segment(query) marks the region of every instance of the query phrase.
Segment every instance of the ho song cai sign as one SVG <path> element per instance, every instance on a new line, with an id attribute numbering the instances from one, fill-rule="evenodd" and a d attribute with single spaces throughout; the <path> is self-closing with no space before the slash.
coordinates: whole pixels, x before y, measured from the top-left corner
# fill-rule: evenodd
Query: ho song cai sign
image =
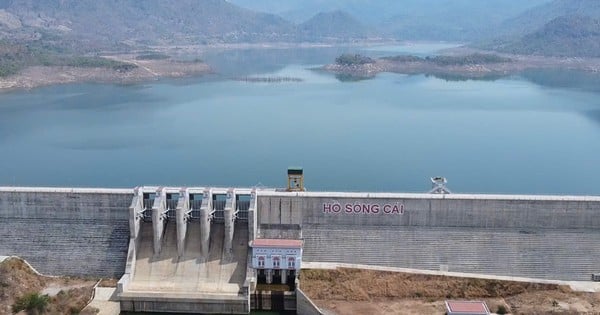
<path id="1" fill-rule="evenodd" d="M 363 203 L 359 202 L 347 203 L 341 203 L 334 201 L 335 202 L 323 203 L 322 208 L 323 213 L 330 215 L 400 215 L 404 214 L 404 204 L 399 202 L 391 203 Z"/>

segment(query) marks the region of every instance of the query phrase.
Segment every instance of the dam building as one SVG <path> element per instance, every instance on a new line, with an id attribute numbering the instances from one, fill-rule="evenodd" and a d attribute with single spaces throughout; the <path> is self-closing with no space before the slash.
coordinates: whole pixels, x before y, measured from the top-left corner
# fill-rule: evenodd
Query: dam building
<path id="1" fill-rule="evenodd" d="M 297 310 L 300 314 L 307 303 L 302 292 L 301 269 L 310 263 L 344 263 L 555 280 L 590 281 L 590 275 L 600 272 L 600 196 L 552 196 L 451 194 L 442 178 L 434 178 L 432 190 L 427 193 L 304 192 L 301 169 L 291 169 L 287 189 L 190 187 L 139 187 L 132 189 L 111 189 L 0 187 L 0 255 L 23 257 L 42 273 L 57 275 L 110 277 L 118 278 L 118 297 L 123 311 L 222 314 L 248 314 L 252 309 Z"/>
<path id="2" fill-rule="evenodd" d="M 258 282 L 263 282 L 267 284 L 278 283 L 282 284 L 293 283 L 296 281 L 296 276 L 301 267 L 302 253 L 302 240 L 274 239 L 256 239 L 251 242 L 252 252 L 252 268 L 257 270 L 257 274 Z"/>

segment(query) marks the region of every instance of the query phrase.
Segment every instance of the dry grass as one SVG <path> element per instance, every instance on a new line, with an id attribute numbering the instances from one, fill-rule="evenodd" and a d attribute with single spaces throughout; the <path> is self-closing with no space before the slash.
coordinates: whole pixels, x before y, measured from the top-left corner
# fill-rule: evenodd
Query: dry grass
<path id="1" fill-rule="evenodd" d="M 515 295 L 527 292 L 537 291 L 562 290 L 570 292 L 570 288 L 551 284 L 540 284 L 494 280 L 461 278 L 427 275 L 398 273 L 340 268 L 335 270 L 308 270 L 302 271 L 301 280 L 303 290 L 316 299 L 326 299 L 356 301 L 369 301 L 380 298 L 414 298 L 437 299 L 456 299 L 491 298 Z"/>
<path id="2" fill-rule="evenodd" d="M 60 291 L 56 296 L 52 297 L 50 305 L 48 309 L 48 314 L 79 314 L 81 310 L 85 307 L 91 298 L 92 292 L 90 287 L 84 287 L 80 288 L 69 289 L 68 291 Z"/>
<path id="3" fill-rule="evenodd" d="M 340 268 L 335 270 L 302 270 L 300 282 L 302 289 L 318 304 L 336 314 L 354 314 L 358 312 L 368 314 L 403 314 L 444 313 L 443 301 L 449 299 L 484 300 L 493 312 L 502 304 L 514 314 L 579 314 L 583 313 L 600 314 L 600 294 L 594 293 L 574 292 L 567 286 L 481 279 L 450 277 Z"/>
<path id="4" fill-rule="evenodd" d="M 15 300 L 29 293 L 38 293 L 49 287 L 54 288 L 66 288 L 62 290 L 59 289 L 57 294 L 51 296 L 49 305 L 46 314 L 78 314 L 86 305 L 92 294 L 92 290 L 95 280 L 86 280 L 64 277 L 57 278 L 41 276 L 34 273 L 22 259 L 14 258 L 10 258 L 0 264 L 0 315 L 8 314 L 12 314 L 11 308 Z"/>
<path id="5" fill-rule="evenodd" d="M 113 278 L 109 279 L 102 279 L 99 285 L 101 287 L 117 287 L 118 280 L 116 279 L 112 279 Z"/>

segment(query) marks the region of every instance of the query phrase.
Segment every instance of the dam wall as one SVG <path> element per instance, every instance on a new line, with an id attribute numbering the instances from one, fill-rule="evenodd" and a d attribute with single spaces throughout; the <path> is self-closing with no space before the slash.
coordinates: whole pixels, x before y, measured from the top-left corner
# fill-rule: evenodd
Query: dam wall
<path id="1" fill-rule="evenodd" d="M 304 262 L 333 262 L 524 277 L 560 280 L 589 280 L 591 273 L 600 273 L 600 252 L 596 249 L 600 241 L 600 197 L 496 195 L 289 192 L 262 189 L 256 191 L 256 208 L 248 212 L 248 241 L 257 238 L 302 238 L 304 242 Z M 0 187 L 0 255 L 14 255 L 23 257 L 42 273 L 58 275 L 117 277 L 124 274 L 130 238 L 130 210 L 134 189 L 107 189 L 31 188 Z M 192 221 L 188 232 L 202 239 L 199 221 Z M 183 239 L 176 239 L 178 252 L 189 247 Z M 226 194 L 229 190 L 221 189 L 218 194 Z M 184 196 L 182 205 L 191 202 Z M 190 189 L 198 194 L 206 190 Z M 148 191 L 156 191 L 156 187 L 148 187 Z M 251 195 L 249 189 L 242 194 Z"/>
<path id="2" fill-rule="evenodd" d="M 115 277 L 122 275 L 124 271 L 129 242 L 129 208 L 133 195 L 133 189 L 86 189 L 54 188 L 23 188 L 1 187 L 0 192 L 0 255 L 10 255 L 19 256 L 25 259 L 42 273 L 53 275 Z"/>
<path id="3" fill-rule="evenodd" d="M 531 196 L 514 195 L 392 194 L 376 193 L 266 192 L 258 195 L 258 234 L 284 235 L 290 231 L 300 229 L 304 242 L 304 262 L 342 262 L 407 268 L 566 280 L 589 280 L 591 273 L 600 272 L 600 252 L 596 250 L 600 240 L 600 197 Z"/>

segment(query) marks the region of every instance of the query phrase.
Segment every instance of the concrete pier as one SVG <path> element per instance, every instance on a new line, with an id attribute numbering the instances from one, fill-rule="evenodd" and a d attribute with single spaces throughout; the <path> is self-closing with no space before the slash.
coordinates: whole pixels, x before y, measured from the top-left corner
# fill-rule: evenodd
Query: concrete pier
<path id="1" fill-rule="evenodd" d="M 153 237 L 153 246 L 154 254 L 160 254 L 162 245 L 162 239 L 165 227 L 167 223 L 166 219 L 166 193 L 164 188 L 159 188 L 156 192 L 156 197 L 155 197 L 152 209 L 152 215 Z"/>
<path id="2" fill-rule="evenodd" d="M 232 245 L 235 228 L 235 218 L 234 213 L 236 205 L 235 204 L 234 190 L 230 188 L 227 192 L 227 197 L 224 212 L 225 239 L 224 242 L 224 251 L 227 253 L 231 253 L 232 249 Z"/>
<path id="3" fill-rule="evenodd" d="M 208 257 L 209 249 L 209 239 L 211 231 L 211 218 L 214 212 L 212 202 L 212 195 L 211 191 L 207 189 L 203 193 L 202 205 L 200 209 L 200 245 L 202 252 L 202 257 Z"/>
<path id="4" fill-rule="evenodd" d="M 189 190 L 186 188 L 182 188 L 179 194 L 179 198 L 176 210 L 177 239 L 177 248 L 178 256 L 181 257 L 185 254 L 185 245 L 186 237 L 188 230 L 188 224 L 191 220 L 191 211 L 189 195 Z"/>

